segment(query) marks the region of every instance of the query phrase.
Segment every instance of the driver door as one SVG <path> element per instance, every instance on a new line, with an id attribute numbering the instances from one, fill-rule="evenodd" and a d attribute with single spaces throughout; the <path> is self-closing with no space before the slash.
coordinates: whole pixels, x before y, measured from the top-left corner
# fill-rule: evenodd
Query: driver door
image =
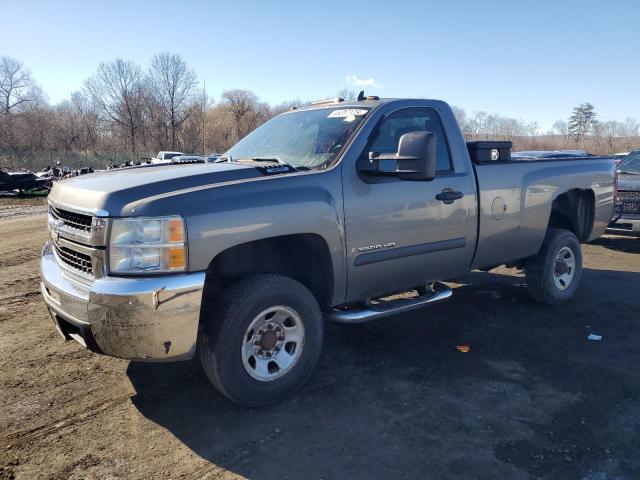
<path id="1" fill-rule="evenodd" d="M 432 181 L 401 180 L 395 175 L 372 175 L 358 170 L 345 177 L 344 200 L 348 279 L 347 302 L 415 287 L 430 281 L 447 279 L 466 272 L 472 260 L 475 244 L 475 182 L 472 172 L 456 175 L 444 131 L 437 110 L 427 107 L 410 107 L 396 110 L 385 118 L 375 127 L 358 159 L 358 164 L 367 160 L 370 152 L 392 153 L 397 151 L 399 139 L 403 134 L 414 131 L 428 131 L 435 134 L 437 145 L 437 175 Z M 442 192 L 456 192 L 462 197 L 452 201 Z"/>

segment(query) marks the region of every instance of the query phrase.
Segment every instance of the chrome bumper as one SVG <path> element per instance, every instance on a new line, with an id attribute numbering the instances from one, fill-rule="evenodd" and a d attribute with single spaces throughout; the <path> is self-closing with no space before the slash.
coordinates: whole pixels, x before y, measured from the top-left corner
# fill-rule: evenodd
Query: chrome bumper
<path id="1" fill-rule="evenodd" d="M 66 338 L 73 338 L 92 350 L 108 355 L 126 359 L 146 361 L 176 361 L 191 359 L 195 352 L 205 272 L 151 277 L 108 277 L 98 278 L 90 284 L 85 284 L 71 278 L 58 263 L 48 243 L 43 250 L 41 261 L 41 290 L 57 329 Z"/>
<path id="2" fill-rule="evenodd" d="M 606 229 L 612 233 L 633 234 L 635 235 L 640 234 L 640 215 L 624 215 L 624 214 L 618 217 L 617 217 L 615 221 L 611 222 Z"/>

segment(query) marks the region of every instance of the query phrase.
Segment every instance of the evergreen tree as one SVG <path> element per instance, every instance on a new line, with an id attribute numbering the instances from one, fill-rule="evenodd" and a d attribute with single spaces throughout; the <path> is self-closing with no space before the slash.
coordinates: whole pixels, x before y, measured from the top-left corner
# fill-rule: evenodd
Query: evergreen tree
<path id="1" fill-rule="evenodd" d="M 580 144 L 583 150 L 586 137 L 591 131 L 595 123 L 596 114 L 593 105 L 587 102 L 588 103 L 583 103 L 575 107 L 572 114 L 569 119 L 569 123 L 568 130 L 570 135 L 575 139 L 577 144 Z"/>

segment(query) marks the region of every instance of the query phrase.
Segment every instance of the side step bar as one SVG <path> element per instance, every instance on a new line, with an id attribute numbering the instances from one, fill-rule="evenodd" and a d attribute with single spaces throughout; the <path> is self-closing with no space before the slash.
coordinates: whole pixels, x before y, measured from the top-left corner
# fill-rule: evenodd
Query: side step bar
<path id="1" fill-rule="evenodd" d="M 402 313 L 421 308 L 428 305 L 441 302 L 450 298 L 453 293 L 451 288 L 446 284 L 436 281 L 433 285 L 433 293 L 416 297 L 409 299 L 399 299 L 386 302 L 382 302 L 365 307 L 341 310 L 337 309 L 333 309 L 325 313 L 325 318 L 333 322 L 351 324 L 362 323 L 381 318 Z"/>

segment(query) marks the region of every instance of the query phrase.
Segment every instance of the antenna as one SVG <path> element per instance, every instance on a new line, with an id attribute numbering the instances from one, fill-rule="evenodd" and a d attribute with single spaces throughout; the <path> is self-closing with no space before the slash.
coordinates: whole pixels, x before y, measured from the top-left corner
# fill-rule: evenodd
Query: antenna
<path id="1" fill-rule="evenodd" d="M 357 101 L 361 101 L 366 100 L 365 94 L 364 90 L 363 90 L 359 92 L 357 99 Z"/>

